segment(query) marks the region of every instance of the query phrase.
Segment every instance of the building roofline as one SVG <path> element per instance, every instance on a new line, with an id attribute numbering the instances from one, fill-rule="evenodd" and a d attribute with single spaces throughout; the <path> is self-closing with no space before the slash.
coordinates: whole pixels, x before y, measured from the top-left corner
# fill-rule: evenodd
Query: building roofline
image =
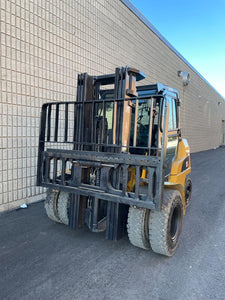
<path id="1" fill-rule="evenodd" d="M 222 96 L 202 75 L 185 59 L 172 45 L 156 28 L 137 8 L 128 0 L 120 0 L 124 5 L 128 7 L 144 24 L 156 35 L 157 35 L 160 40 L 169 47 L 169 49 L 173 51 L 182 61 L 196 73 L 199 77 L 205 81 L 207 85 L 209 85 L 224 101 L 225 99 L 225 97 Z"/>

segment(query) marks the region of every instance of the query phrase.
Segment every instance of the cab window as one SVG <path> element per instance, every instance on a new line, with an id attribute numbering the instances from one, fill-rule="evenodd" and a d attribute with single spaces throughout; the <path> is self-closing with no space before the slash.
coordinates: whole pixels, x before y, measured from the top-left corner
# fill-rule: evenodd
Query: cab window
<path id="1" fill-rule="evenodd" d="M 168 96 L 165 98 L 167 99 L 167 103 L 169 108 L 169 118 L 168 127 L 168 131 L 172 131 L 177 129 L 178 125 L 177 127 L 177 119 L 176 104 L 175 99 L 172 98 Z"/>

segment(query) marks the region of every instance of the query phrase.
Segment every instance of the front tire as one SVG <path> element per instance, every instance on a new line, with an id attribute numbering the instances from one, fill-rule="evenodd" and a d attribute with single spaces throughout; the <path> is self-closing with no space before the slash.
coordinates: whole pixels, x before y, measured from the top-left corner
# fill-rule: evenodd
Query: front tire
<path id="1" fill-rule="evenodd" d="M 150 249 L 149 238 L 149 231 L 148 227 L 149 217 L 149 210 L 144 208 L 138 208 L 130 205 L 127 223 L 127 228 L 129 240 L 131 244 L 135 246 L 146 250 Z"/>
<path id="2" fill-rule="evenodd" d="M 176 190 L 165 189 L 164 192 L 162 207 L 161 211 L 151 211 L 149 221 L 149 238 L 151 247 L 154 252 L 167 256 L 172 256 L 175 252 L 178 246 L 179 240 L 181 233 L 182 229 L 183 213 L 183 209 L 182 198 L 180 192 Z"/>
<path id="3" fill-rule="evenodd" d="M 71 198 L 71 194 L 67 192 L 60 192 L 58 199 L 58 203 L 57 208 L 58 215 L 62 223 L 66 225 L 69 225 L 69 209 Z"/>
<path id="4" fill-rule="evenodd" d="M 58 208 L 57 210 L 58 203 L 58 199 L 60 192 L 55 190 L 48 189 L 46 193 L 46 198 L 45 203 L 44 205 L 47 216 L 52 220 L 56 222 L 62 223 L 61 222 L 61 221 L 58 214 Z"/>

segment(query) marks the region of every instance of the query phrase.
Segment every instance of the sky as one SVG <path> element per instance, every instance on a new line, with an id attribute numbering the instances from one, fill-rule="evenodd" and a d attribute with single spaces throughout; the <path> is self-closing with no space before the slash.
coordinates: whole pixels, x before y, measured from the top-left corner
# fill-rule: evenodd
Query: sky
<path id="1" fill-rule="evenodd" d="M 216 0 L 212 1 L 206 0 L 146 0 L 129 0 L 156 28 L 189 63 L 225 98 L 225 0 Z"/>

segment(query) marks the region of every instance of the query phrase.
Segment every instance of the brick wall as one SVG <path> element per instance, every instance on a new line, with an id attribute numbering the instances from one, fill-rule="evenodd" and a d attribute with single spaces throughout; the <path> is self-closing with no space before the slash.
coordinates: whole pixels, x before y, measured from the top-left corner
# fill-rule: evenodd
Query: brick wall
<path id="1" fill-rule="evenodd" d="M 58 101 L 75 100 L 77 73 L 86 71 L 92 74 L 97 74 L 113 72 L 115 67 L 129 65 L 140 69 L 145 73 L 147 78 L 143 84 L 161 82 L 179 90 L 182 101 L 181 121 L 184 136 L 188 138 L 193 152 L 204 150 L 219 146 L 222 132 L 222 121 L 225 117 L 225 106 L 221 97 L 201 78 L 131 11 L 119 0 L 57 0 L 53 1 L 41 0 L 0 0 L 0 72 L 1 76 L 0 87 L 1 92 L 0 111 L 0 211 L 10 209 L 18 206 L 25 202 L 29 203 L 43 198 L 43 190 L 35 186 L 35 182 L 40 108 L 43 103 L 49 101 Z M 181 80 L 177 75 L 177 70 L 187 70 L 191 76 L 191 84 L 187 87 L 183 88 Z"/>

